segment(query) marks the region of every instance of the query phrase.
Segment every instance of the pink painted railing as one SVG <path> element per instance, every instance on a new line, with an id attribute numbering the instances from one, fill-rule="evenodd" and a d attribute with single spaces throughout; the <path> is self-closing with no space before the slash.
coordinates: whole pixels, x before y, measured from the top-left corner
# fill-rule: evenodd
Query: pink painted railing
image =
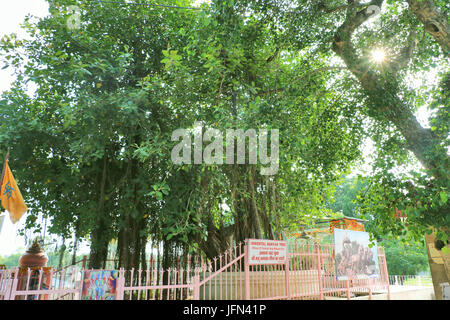
<path id="1" fill-rule="evenodd" d="M 245 298 L 245 284 L 246 280 L 244 271 L 245 267 L 245 248 L 241 242 L 239 244 L 228 250 L 223 254 L 204 264 L 199 270 L 198 293 L 197 295 L 198 299 L 207 300 L 237 300 Z"/>
<path id="2" fill-rule="evenodd" d="M 82 274 L 82 270 L 75 268 L 61 270 L 56 272 L 51 268 L 30 268 L 26 269 L 20 268 L 15 268 L 0 271 L 0 299 L 7 300 L 60 300 L 64 299 L 71 300 L 78 300 L 80 293 Z"/>
<path id="3" fill-rule="evenodd" d="M 127 300 L 178 300 L 191 299 L 195 300 L 204 299 L 239 299 L 238 289 L 242 291 L 244 281 L 242 272 L 244 264 L 243 261 L 244 256 L 243 245 L 239 244 L 228 250 L 223 254 L 211 261 L 201 263 L 200 267 L 188 268 L 177 268 L 165 270 L 150 267 L 146 270 L 138 269 L 133 269 L 128 271 L 120 270 L 117 286 L 117 298 Z"/>
<path id="4" fill-rule="evenodd" d="M 358 295 L 368 295 L 370 300 L 375 293 L 385 293 L 390 298 L 389 282 L 384 253 L 381 247 L 378 252 L 380 277 L 373 279 L 351 279 L 343 281 L 336 280 L 334 253 L 334 245 L 293 242 L 288 246 L 287 259 L 282 264 L 270 265 L 252 265 L 248 263 L 248 247 L 246 243 L 239 243 L 211 261 L 202 261 L 199 267 L 175 268 L 166 270 L 157 268 L 151 263 L 147 269 L 119 270 L 116 285 L 116 300 L 214 300 L 315 299 L 351 298 Z M 23 271 L 16 269 L 0 270 L 0 299 L 8 300 L 21 299 L 66 299 L 77 300 L 81 299 L 82 282 L 84 270 L 74 268 L 64 269 L 57 272 L 40 269 Z"/>
<path id="5" fill-rule="evenodd" d="M 194 286 L 192 282 L 193 277 L 191 269 L 170 269 L 166 270 L 153 268 L 155 269 L 139 270 L 134 269 L 127 271 L 120 269 L 117 284 L 117 300 L 177 300 L 192 299 L 193 291 Z"/>
<path id="6" fill-rule="evenodd" d="M 333 244 L 302 244 L 295 242 L 289 245 L 288 260 L 284 264 L 272 265 L 249 265 L 247 261 L 247 245 L 241 243 L 231 248 L 211 261 L 203 262 L 200 267 L 186 270 L 180 269 L 159 270 L 155 269 L 143 270 L 119 271 L 118 299 L 155 299 L 160 300 L 183 299 L 205 300 L 292 299 L 304 299 L 351 298 L 358 295 L 368 295 L 371 299 L 373 293 L 386 293 L 390 299 L 389 285 L 384 253 L 380 248 L 378 253 L 380 277 L 373 279 L 350 279 L 342 281 L 336 280 Z"/>
<path id="7" fill-rule="evenodd" d="M 9 274 L 10 272 L 10 270 L 6 269 L 0 269 L 0 300 L 8 300 L 9 298 L 9 293 L 11 286 L 10 282 L 11 282 Z"/>

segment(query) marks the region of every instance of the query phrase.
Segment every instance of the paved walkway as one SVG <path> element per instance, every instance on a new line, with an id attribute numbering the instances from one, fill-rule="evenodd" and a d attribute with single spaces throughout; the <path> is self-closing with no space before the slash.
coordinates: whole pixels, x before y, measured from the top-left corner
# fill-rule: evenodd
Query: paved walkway
<path id="1" fill-rule="evenodd" d="M 391 300 L 434 300 L 434 288 L 431 286 L 408 286 L 394 285 L 390 285 Z M 387 291 L 383 291 L 382 295 L 387 297 Z"/>
<path id="2" fill-rule="evenodd" d="M 433 286 L 409 286 L 395 285 L 390 285 L 390 291 L 393 292 L 409 291 L 416 290 L 428 289 L 429 288 L 433 289 Z"/>
<path id="3" fill-rule="evenodd" d="M 391 285 L 390 290 L 391 300 L 434 300 L 434 288 L 431 286 L 411 286 Z M 387 300 L 387 290 L 382 290 L 373 292 L 372 299 L 375 300 Z M 351 300 L 369 300 L 368 294 L 363 296 L 352 296 Z M 346 297 L 326 297 L 325 300 L 346 300 Z"/>

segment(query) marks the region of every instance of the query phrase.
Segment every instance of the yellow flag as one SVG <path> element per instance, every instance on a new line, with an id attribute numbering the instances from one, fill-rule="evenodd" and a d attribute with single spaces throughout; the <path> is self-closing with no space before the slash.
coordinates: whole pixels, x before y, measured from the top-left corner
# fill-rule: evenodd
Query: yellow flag
<path id="1" fill-rule="evenodd" d="M 8 161 L 6 159 L 4 169 L 4 174 L 0 190 L 0 197 L 2 205 L 5 209 L 9 212 L 11 220 L 13 224 L 17 222 L 27 210 L 27 206 L 26 206 L 20 191 L 9 167 Z"/>

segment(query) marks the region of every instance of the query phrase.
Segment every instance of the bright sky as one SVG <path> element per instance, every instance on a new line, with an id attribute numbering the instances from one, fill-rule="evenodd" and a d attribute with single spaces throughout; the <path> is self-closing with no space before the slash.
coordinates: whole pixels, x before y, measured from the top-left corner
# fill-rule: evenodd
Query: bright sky
<path id="1" fill-rule="evenodd" d="M 20 24 L 24 21 L 25 16 L 29 14 L 39 17 L 45 17 L 48 13 L 48 4 L 43 0 L 1 0 L 0 21 L 0 38 L 7 34 L 13 33 L 17 33 L 19 38 L 24 38 L 27 34 L 20 28 Z M 19 249 L 25 250 L 25 242 L 24 238 L 17 235 L 17 230 L 23 227 L 26 218 L 26 214 L 22 217 L 20 221 L 13 225 L 7 212 L 0 214 L 4 216 L 3 223 L 3 227 L 0 222 L 0 256 L 5 256 L 14 253 Z M 12 71 L 9 67 L 8 69 L 0 70 L 0 92 L 4 91 L 9 89 L 11 83 L 14 79 L 12 75 Z M 11 164 L 11 169 L 14 175 L 14 164 Z M 4 155 L 0 155 L 0 159 L 3 159 Z"/>
<path id="2" fill-rule="evenodd" d="M 23 22 L 26 15 L 30 14 L 37 17 L 45 17 L 48 13 L 48 4 L 43 0 L 1 0 L 0 21 L 0 38 L 7 34 L 13 33 L 17 33 L 18 37 L 22 38 L 26 37 L 26 33 L 20 28 L 20 24 Z M 15 225 L 13 225 L 7 212 L 1 214 L 5 219 L 0 219 L 0 256 L 8 255 L 17 251 L 17 249 L 25 247 L 25 242 L 23 238 L 17 235 L 17 230 L 23 227 L 26 215 Z M 4 91 L 9 89 L 11 83 L 14 79 L 12 74 L 12 70 L 9 68 L 0 71 L 0 92 Z M 428 113 L 424 107 L 417 113 L 420 123 L 427 125 Z M 365 151 L 366 155 L 371 153 L 370 144 L 367 144 Z M 14 174 L 14 164 L 11 164 L 11 169 Z M 198 0 L 197 3 L 202 2 L 206 0 Z M 3 159 L 4 155 L 0 155 L 0 159 Z M 2 226 L 1 220 L 4 221 Z"/>

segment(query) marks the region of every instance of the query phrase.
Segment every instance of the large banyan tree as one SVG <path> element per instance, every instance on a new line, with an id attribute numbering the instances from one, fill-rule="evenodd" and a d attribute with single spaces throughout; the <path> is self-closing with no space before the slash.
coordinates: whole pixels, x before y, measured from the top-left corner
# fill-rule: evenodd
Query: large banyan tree
<path id="1" fill-rule="evenodd" d="M 448 223 L 448 74 L 449 29 L 446 17 L 447 8 L 432 1 L 214 1 L 195 7 L 188 1 L 142 2 L 48 0 L 50 15 L 40 20 L 28 18 L 23 25 L 30 35 L 28 40 L 6 35 L 0 42 L 1 56 L 4 64 L 14 69 L 18 77 L 9 90 L 2 93 L 0 103 L 1 151 L 10 148 L 10 160 L 28 205 L 27 228 L 41 229 L 36 217 L 41 212 L 51 220 L 51 233 L 89 239 L 91 246 L 90 267 L 99 268 L 105 265 L 109 243 L 116 240 L 118 267 L 130 268 L 146 264 L 147 244 L 164 248 L 163 267 L 170 267 L 176 257 L 199 251 L 211 259 L 234 243 L 249 238 L 279 238 L 316 218 L 330 213 L 324 205 L 336 182 L 362 155 L 361 151 L 369 137 L 375 142 L 373 171 L 369 188 L 362 193 L 363 208 L 369 211 L 374 234 L 407 234 L 419 236 L 431 227 L 445 240 Z M 279 131 L 279 150 L 276 175 L 265 175 L 260 171 L 265 164 L 239 163 L 174 163 L 170 153 L 179 141 L 173 141 L 171 133 L 181 128 L 193 133 L 200 122 L 203 135 L 209 128 L 225 133 L 227 129 Z M 411 78 L 420 76 L 431 67 L 435 82 L 411 87 Z M 426 104 L 432 111 L 428 129 L 417 120 L 415 112 Z M 394 173 L 392 168 L 404 166 L 417 160 L 423 167 L 408 173 Z M 408 226 L 395 222 L 392 213 L 396 207 L 408 215 Z M 374 63 L 370 52 L 383 47 L 385 59 Z M 227 141 L 217 141 L 225 149 Z M 203 141 L 203 149 L 212 141 Z"/>

